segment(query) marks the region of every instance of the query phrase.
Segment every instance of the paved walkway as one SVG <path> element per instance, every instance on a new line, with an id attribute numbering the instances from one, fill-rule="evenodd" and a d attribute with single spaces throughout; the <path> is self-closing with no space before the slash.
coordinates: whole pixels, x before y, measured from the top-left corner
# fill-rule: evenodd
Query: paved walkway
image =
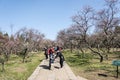
<path id="1" fill-rule="evenodd" d="M 51 70 L 48 69 L 48 62 L 50 61 L 46 60 L 43 60 L 40 65 L 36 68 L 32 75 L 27 79 L 30 80 L 88 80 L 78 76 L 76 77 L 70 68 L 67 64 L 68 63 L 64 63 L 64 64 L 63 68 L 60 68 L 59 62 L 57 59 L 52 65 Z"/>

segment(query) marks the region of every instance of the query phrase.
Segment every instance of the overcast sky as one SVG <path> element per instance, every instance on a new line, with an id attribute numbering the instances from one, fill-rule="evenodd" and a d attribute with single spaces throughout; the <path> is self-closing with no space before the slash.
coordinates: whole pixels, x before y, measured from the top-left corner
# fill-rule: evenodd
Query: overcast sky
<path id="1" fill-rule="evenodd" d="M 46 38 L 50 39 L 55 40 L 56 37 L 58 32 L 63 29 L 68 28 L 72 23 L 71 18 L 75 13 L 76 15 L 77 11 L 81 10 L 83 6 L 89 5 L 96 9 L 98 9 L 102 8 L 103 4 L 104 4 L 104 0 L 0 0 L 0 30 L 7 33 L 11 34 L 11 29 L 10 27 L 12 24 L 13 28 L 13 34 L 20 29 L 24 27 L 37 29 L 39 31 L 44 34 L 45 34 Z"/>

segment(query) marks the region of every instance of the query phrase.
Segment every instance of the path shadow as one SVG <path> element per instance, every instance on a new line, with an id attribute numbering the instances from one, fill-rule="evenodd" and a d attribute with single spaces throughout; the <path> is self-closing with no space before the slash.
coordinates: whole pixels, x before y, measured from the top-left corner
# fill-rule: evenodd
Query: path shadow
<path id="1" fill-rule="evenodd" d="M 45 65 L 41 65 L 38 67 L 42 67 L 44 69 L 49 69 L 49 66 Z"/>
<path id="2" fill-rule="evenodd" d="M 54 67 L 54 68 L 59 69 L 61 67 L 55 66 Z"/>

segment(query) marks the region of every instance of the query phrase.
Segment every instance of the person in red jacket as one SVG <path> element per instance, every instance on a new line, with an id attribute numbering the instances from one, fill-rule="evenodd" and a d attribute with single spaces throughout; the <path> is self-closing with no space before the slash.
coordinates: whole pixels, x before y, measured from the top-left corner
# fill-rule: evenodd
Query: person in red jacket
<path id="1" fill-rule="evenodd" d="M 54 54 L 54 49 L 53 48 L 49 48 L 48 50 L 49 58 L 49 69 L 51 69 L 51 64 L 54 63 L 54 57 L 53 52 Z"/>

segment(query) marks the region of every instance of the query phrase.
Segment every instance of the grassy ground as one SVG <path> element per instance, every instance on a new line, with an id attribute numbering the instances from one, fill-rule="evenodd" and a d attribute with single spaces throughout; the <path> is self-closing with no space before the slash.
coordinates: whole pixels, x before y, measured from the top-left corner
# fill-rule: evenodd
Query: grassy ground
<path id="1" fill-rule="evenodd" d="M 82 53 L 81 55 L 80 53 L 79 57 L 76 51 L 72 51 L 74 52 L 72 54 L 69 50 L 65 50 L 64 52 L 63 50 L 63 53 L 65 57 L 66 61 L 70 66 L 75 74 L 83 77 L 88 79 L 88 80 L 120 80 L 120 72 L 119 74 L 119 78 L 117 79 L 116 76 L 116 66 L 114 66 L 112 65 L 112 61 L 115 59 L 120 59 L 120 58 L 116 58 L 117 54 L 110 54 L 109 56 L 109 60 L 104 60 L 104 62 L 100 63 L 98 57 L 94 56 L 96 55 L 91 55 L 91 53 L 87 52 L 89 53 L 84 54 L 84 58 Z M 119 69 L 120 71 L 120 68 Z"/>
<path id="2" fill-rule="evenodd" d="M 72 54 L 69 50 L 65 50 L 64 52 L 63 50 L 63 53 L 65 57 L 66 62 L 69 64 L 75 74 L 86 78 L 89 80 L 119 80 L 120 78 L 120 73 L 119 75 L 119 79 L 115 78 L 116 74 L 115 69 L 116 71 L 116 66 L 114 66 L 112 65 L 112 61 L 115 59 L 119 59 L 117 58 L 115 57 L 119 55 L 120 55 L 120 53 L 110 54 L 109 57 L 110 57 L 109 60 L 104 60 L 104 62 L 102 63 L 100 63 L 98 57 L 94 56 L 96 55 L 91 55 L 91 53 L 89 53 L 89 51 L 85 54 L 80 54 L 78 57 L 78 53 L 79 52 L 75 51 L 74 50 Z M 19 57 L 15 55 L 11 55 L 9 61 L 5 63 L 5 70 L 4 72 L 0 71 L 0 80 L 27 80 L 27 79 L 32 73 L 35 69 L 40 63 L 43 59 L 44 57 L 43 53 L 39 52 L 40 53 L 31 53 L 33 54 L 28 60 L 28 62 L 24 63 L 22 63 L 22 58 Z M 1 69 L 1 64 L 0 67 Z M 119 69 L 120 71 L 120 68 Z"/>
<path id="3" fill-rule="evenodd" d="M 15 55 L 11 55 L 9 61 L 5 63 L 5 71 L 4 72 L 0 71 L 0 80 L 27 80 L 27 79 L 32 73 L 38 65 L 39 65 L 43 58 L 43 53 L 39 53 L 41 52 L 37 53 L 30 53 L 32 54 L 30 58 L 27 59 L 28 62 L 22 63 L 22 58 L 18 57 L 20 56 Z M 0 67 L 1 69 L 1 64 Z"/>

